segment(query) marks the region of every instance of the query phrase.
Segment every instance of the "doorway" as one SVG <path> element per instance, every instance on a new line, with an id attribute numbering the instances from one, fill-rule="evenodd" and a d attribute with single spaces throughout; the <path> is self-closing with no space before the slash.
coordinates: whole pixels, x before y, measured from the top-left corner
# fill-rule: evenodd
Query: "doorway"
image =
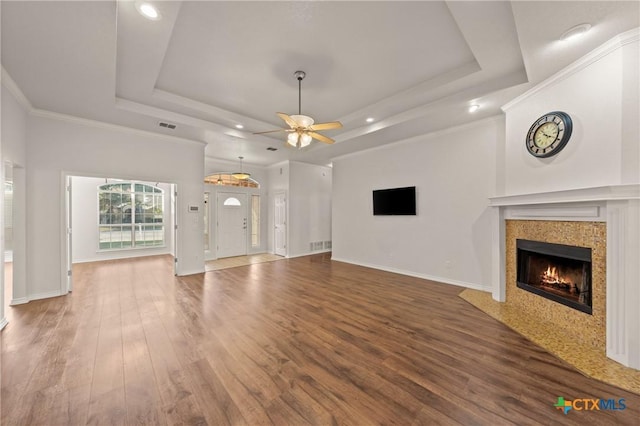
<path id="1" fill-rule="evenodd" d="M 225 193 L 221 192 L 217 194 L 217 257 L 220 258 L 247 255 L 247 195 L 243 193 Z"/>
<path id="2" fill-rule="evenodd" d="M 4 170 L 4 232 L 4 251 L 3 255 L 4 269 L 4 298 L 3 302 L 5 308 L 4 312 L 7 313 L 10 302 L 13 298 L 13 286 L 14 288 L 13 271 L 14 239 L 14 222 L 13 195 L 14 191 L 13 178 L 13 165 L 6 162 Z"/>
<path id="3" fill-rule="evenodd" d="M 286 240 L 287 236 L 286 225 L 286 198 L 285 193 L 276 193 L 274 198 L 275 202 L 274 209 L 274 252 L 276 255 L 285 256 L 287 255 L 287 247 Z"/>
<path id="4" fill-rule="evenodd" d="M 143 256 L 170 254 L 174 257 L 174 274 L 179 272 L 177 245 L 178 232 L 177 189 L 176 184 L 142 180 L 105 177 L 68 175 L 64 174 L 64 183 L 65 195 L 62 201 L 64 210 L 62 259 L 61 270 L 61 295 L 72 291 L 73 280 L 72 273 L 74 263 L 91 262 Z"/>

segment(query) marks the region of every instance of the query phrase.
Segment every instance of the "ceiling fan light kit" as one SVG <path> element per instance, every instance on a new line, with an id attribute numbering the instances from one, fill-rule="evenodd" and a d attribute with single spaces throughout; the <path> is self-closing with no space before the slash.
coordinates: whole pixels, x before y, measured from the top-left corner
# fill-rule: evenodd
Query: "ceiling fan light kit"
<path id="1" fill-rule="evenodd" d="M 287 143 L 293 147 L 303 148 L 309 145 L 312 141 L 312 137 L 307 133 L 303 133 L 293 132 L 288 135 L 287 139 Z"/>
<path id="2" fill-rule="evenodd" d="M 301 127 L 309 127 L 313 125 L 315 121 L 311 117 L 303 115 L 291 115 L 290 117 Z"/>
<path id="3" fill-rule="evenodd" d="M 297 115 L 289 115 L 282 113 L 276 113 L 290 128 L 288 129 L 281 129 L 263 132 L 258 132 L 253 134 L 261 134 L 277 132 L 288 132 L 286 143 L 289 145 L 299 149 L 307 146 L 315 139 L 328 144 L 334 144 L 334 140 L 321 134 L 316 131 L 341 128 L 342 124 L 338 121 L 315 124 L 314 118 L 301 114 L 301 82 L 307 74 L 303 71 L 296 71 L 294 75 L 298 81 L 299 97 L 299 110 Z"/>

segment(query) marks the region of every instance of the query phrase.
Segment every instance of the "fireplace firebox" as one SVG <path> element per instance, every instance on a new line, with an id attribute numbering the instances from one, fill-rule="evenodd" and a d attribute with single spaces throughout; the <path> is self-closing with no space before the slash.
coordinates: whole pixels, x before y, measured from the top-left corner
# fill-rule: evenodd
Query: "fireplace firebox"
<path id="1" fill-rule="evenodd" d="M 517 251 L 517 287 L 586 313 L 592 315 L 592 298 L 591 249 L 589 248 L 518 239 L 516 243 Z"/>

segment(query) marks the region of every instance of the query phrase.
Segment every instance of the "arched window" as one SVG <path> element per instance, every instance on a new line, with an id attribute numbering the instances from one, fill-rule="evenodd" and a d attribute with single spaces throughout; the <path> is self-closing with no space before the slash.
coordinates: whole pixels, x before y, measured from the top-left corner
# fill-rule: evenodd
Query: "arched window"
<path id="1" fill-rule="evenodd" d="M 204 180 L 205 183 L 209 184 L 225 186 L 243 187 L 254 188 L 258 188 L 260 187 L 259 183 L 255 180 L 251 178 L 241 180 L 233 177 L 231 173 L 227 172 L 219 172 L 206 176 Z"/>
<path id="2" fill-rule="evenodd" d="M 119 182 L 106 184 L 98 186 L 99 228 L 99 250 L 105 250 L 152 247 L 164 245 L 164 191 L 155 186 L 137 182 Z"/>
<path id="3" fill-rule="evenodd" d="M 236 198 L 234 197 L 230 197 L 226 199 L 225 200 L 223 204 L 225 206 L 241 206 L 241 202 Z"/>

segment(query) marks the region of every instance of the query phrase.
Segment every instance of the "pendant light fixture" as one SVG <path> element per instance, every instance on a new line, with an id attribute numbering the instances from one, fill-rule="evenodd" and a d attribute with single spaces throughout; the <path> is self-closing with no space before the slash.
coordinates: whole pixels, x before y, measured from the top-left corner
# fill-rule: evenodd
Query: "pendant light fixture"
<path id="1" fill-rule="evenodd" d="M 244 157 L 240 156 L 239 155 L 240 163 L 241 167 L 240 172 L 236 172 L 232 173 L 233 177 L 239 180 L 245 180 L 249 179 L 251 175 L 248 173 L 243 172 L 243 166 L 242 161 Z"/>

